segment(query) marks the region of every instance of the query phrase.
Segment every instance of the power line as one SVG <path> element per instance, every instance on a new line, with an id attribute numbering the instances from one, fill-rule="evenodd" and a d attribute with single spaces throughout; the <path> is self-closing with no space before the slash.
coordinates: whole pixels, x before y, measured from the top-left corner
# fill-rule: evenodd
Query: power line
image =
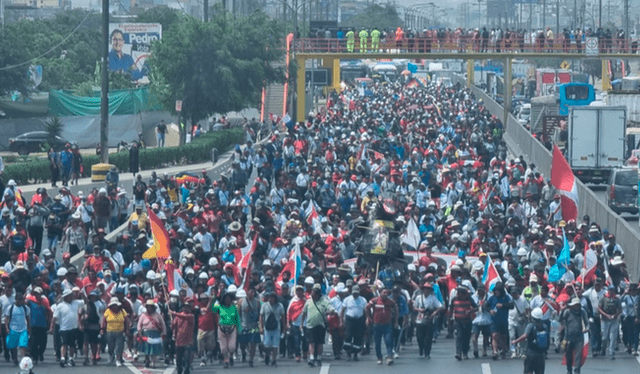
<path id="1" fill-rule="evenodd" d="M 83 20 L 76 27 L 71 33 L 60 42 L 50 49 L 42 54 L 27 61 L 18 64 L 12 65 L 7 66 L 0 68 L 0 71 L 8 70 L 30 64 L 34 61 L 42 57 L 43 57 L 52 52 L 59 47 L 71 37 L 84 23 L 88 17 L 88 16 L 94 12 L 90 10 L 85 16 Z"/>

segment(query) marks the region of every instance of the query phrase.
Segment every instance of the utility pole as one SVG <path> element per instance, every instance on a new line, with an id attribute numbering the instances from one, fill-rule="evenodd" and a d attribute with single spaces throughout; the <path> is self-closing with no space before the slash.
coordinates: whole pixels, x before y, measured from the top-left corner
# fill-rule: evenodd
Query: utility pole
<path id="1" fill-rule="evenodd" d="M 543 4 L 542 21 L 542 27 L 543 32 L 545 31 L 546 23 L 546 0 L 543 0 Z"/>
<path id="2" fill-rule="evenodd" d="M 601 28 L 602 26 L 602 0 L 599 0 L 599 4 L 598 21 L 598 28 Z"/>
<path id="3" fill-rule="evenodd" d="M 624 12 L 625 16 L 624 23 L 625 37 L 627 40 L 630 39 L 629 28 L 629 2 L 630 1 L 626 0 L 624 2 Z M 626 49 L 628 53 L 629 45 L 625 45 L 625 51 Z"/>
<path id="4" fill-rule="evenodd" d="M 203 7 L 203 20 L 204 22 L 208 22 L 209 20 L 209 13 L 208 15 L 209 7 L 209 2 L 208 0 L 204 0 Z"/>
<path id="5" fill-rule="evenodd" d="M 109 49 L 109 0 L 102 0 L 102 55 L 101 78 L 101 110 L 100 133 L 101 159 L 103 163 L 108 163 L 109 159 L 108 136 L 108 131 L 109 129 L 108 122 L 109 111 L 108 113 L 109 101 L 108 97 L 109 89 L 108 57 Z"/>
<path id="6" fill-rule="evenodd" d="M 556 34 L 555 36 L 557 41 L 560 37 L 560 0 L 556 0 Z"/>

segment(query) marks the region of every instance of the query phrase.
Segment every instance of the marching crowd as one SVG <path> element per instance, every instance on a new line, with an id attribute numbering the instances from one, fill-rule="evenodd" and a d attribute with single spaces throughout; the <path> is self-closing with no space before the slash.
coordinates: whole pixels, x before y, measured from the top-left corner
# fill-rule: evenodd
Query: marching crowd
<path id="1" fill-rule="evenodd" d="M 3 353 L 8 362 L 27 356 L 36 363 L 56 360 L 61 367 L 108 363 L 121 366 L 124 360 L 144 360 L 145 366 L 154 367 L 160 362 L 176 365 L 178 374 L 189 373 L 193 365 L 254 366 L 258 360 L 274 367 L 281 358 L 321 365 L 324 344 L 330 335 L 332 358 L 359 361 L 362 355 L 375 354 L 378 364 L 393 364 L 403 345 L 416 341 L 421 357 L 429 360 L 433 342 L 455 338 L 455 360 L 491 355 L 494 360 L 525 357 L 525 373 L 542 373 L 548 348 L 564 352 L 568 372 L 580 373 L 585 332 L 589 332 L 591 354 L 615 358 L 621 324 L 623 348 L 637 356 L 639 330 L 637 284 L 629 281 L 624 262 L 624 251 L 612 234 L 588 217 L 563 220 L 560 198 L 550 181 L 522 157 L 509 158 L 502 136 L 503 126 L 466 87 L 434 85 L 410 88 L 399 84 L 376 84 L 363 93 L 354 86 L 329 96 L 326 107 L 301 122 L 275 127 L 266 141 L 235 148 L 232 166 L 220 179 L 212 181 L 205 175 L 184 179 L 155 174 L 147 181 L 138 174 L 133 186 L 94 190 L 75 197 L 64 187 L 51 198 L 43 188 L 27 203 L 11 180 L 3 195 L 0 244 L 5 263 L 0 276 Z M 365 238 L 381 224 L 398 237 L 397 248 L 383 248 L 378 262 Z M 376 221 L 375 208 L 394 204 L 394 222 Z M 168 256 L 159 256 L 160 230 L 166 229 Z M 127 230 L 106 241 L 105 233 L 127 222 Z M 86 253 L 82 267 L 71 264 L 71 253 Z M 53 334 L 54 357 L 46 357 L 47 334 Z M 405 257 L 390 258 L 388 253 L 402 248 Z M 70 249 L 56 261 L 62 244 Z"/>

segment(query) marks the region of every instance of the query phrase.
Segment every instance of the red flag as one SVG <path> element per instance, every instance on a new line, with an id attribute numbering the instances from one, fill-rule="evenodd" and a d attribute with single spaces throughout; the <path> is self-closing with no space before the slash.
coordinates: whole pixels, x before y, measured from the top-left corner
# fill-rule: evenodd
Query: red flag
<path id="1" fill-rule="evenodd" d="M 251 244 L 250 248 L 242 257 L 238 265 L 239 269 L 242 270 L 247 269 L 251 261 L 252 256 L 255 251 L 256 248 L 258 243 L 258 233 L 256 233 Z"/>
<path id="2" fill-rule="evenodd" d="M 562 154 L 558 147 L 554 144 L 551 172 L 551 183 L 558 191 L 561 196 L 561 200 L 562 216 L 564 221 L 572 220 L 576 220 L 578 216 L 578 203 L 577 182 L 569 164 Z"/>
<path id="3" fill-rule="evenodd" d="M 487 255 L 482 281 L 487 291 L 492 291 L 493 287 L 497 282 L 501 281 L 501 278 L 490 256 L 491 255 Z"/>

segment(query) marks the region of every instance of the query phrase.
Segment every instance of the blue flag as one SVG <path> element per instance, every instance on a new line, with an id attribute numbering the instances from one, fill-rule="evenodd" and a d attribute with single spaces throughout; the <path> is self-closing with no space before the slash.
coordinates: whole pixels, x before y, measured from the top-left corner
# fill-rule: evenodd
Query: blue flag
<path id="1" fill-rule="evenodd" d="M 555 282 L 561 279 L 566 272 L 570 264 L 570 250 L 568 241 L 565 233 L 563 228 L 563 248 L 557 260 L 555 265 L 550 269 L 548 278 L 549 282 Z"/>

